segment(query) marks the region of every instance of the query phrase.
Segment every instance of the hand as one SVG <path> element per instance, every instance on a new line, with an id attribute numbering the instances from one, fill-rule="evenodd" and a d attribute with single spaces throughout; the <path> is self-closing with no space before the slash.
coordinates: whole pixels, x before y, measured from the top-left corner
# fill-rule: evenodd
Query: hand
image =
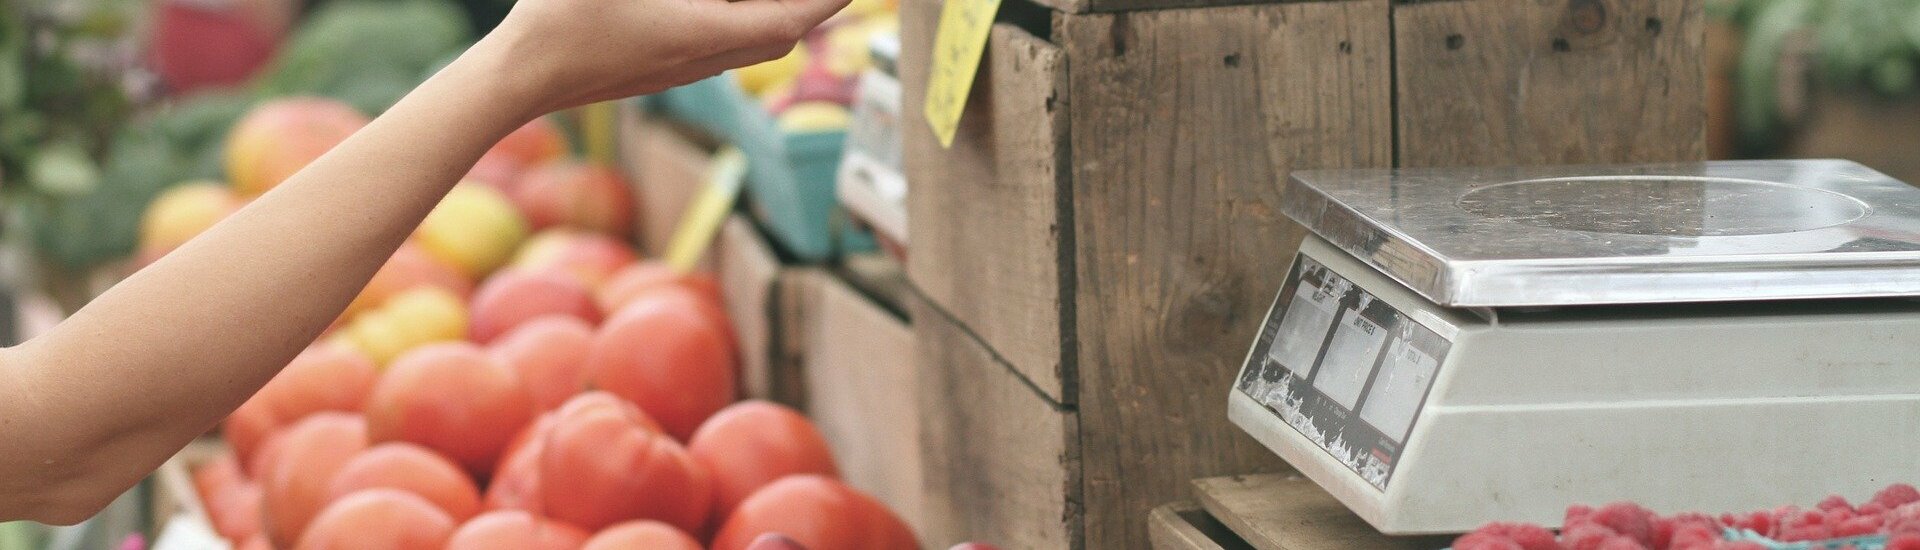
<path id="1" fill-rule="evenodd" d="M 520 0 L 503 22 L 468 54 L 483 56 L 502 85 L 519 89 L 536 115 L 584 104 L 656 92 L 710 77 L 729 69 L 775 59 L 788 53 L 806 33 L 844 7 L 849 0 Z"/>

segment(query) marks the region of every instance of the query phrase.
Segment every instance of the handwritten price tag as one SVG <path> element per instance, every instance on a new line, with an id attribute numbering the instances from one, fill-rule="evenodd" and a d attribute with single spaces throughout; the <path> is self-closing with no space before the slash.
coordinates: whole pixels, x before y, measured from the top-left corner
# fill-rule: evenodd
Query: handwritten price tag
<path id="1" fill-rule="evenodd" d="M 1001 0 L 945 0 L 935 38 L 925 109 L 927 119 L 943 147 L 951 147 L 959 121 L 980 63 L 992 24 Z"/>

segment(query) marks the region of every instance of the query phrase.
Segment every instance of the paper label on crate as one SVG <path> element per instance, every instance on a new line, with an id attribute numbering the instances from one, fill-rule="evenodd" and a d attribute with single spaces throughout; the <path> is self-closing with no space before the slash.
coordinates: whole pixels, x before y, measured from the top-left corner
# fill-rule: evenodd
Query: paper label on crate
<path id="1" fill-rule="evenodd" d="M 1374 486 L 1384 490 L 1452 342 L 1309 257 L 1299 255 L 1236 386 L 1238 390 L 1266 408 L 1276 420 L 1287 424 Z"/>
<path id="2" fill-rule="evenodd" d="M 930 73 L 924 112 L 942 147 L 950 147 L 979 66 L 1001 0 L 946 0 L 938 23 L 930 66 Z"/>

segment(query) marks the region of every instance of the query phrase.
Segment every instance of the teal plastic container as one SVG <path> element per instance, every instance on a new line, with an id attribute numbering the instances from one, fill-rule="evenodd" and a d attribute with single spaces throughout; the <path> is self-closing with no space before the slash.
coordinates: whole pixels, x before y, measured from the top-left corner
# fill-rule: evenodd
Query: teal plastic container
<path id="1" fill-rule="evenodd" d="M 693 125 L 740 149 L 749 161 L 744 196 L 750 213 L 766 228 L 776 246 L 799 263 L 826 262 L 846 253 L 870 252 L 878 248 L 872 236 L 856 229 L 839 214 L 835 181 L 847 134 L 842 131 L 789 134 L 781 131 L 772 115 L 734 84 L 731 74 L 725 74 L 644 98 L 650 109 Z"/>

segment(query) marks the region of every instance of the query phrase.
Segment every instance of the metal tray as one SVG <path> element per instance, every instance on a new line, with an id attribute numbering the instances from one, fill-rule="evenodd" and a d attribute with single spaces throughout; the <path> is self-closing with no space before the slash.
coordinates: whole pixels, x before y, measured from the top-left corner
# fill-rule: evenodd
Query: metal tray
<path id="1" fill-rule="evenodd" d="M 1285 213 L 1315 233 L 1439 305 L 1450 307 L 1549 307 L 1581 305 L 1920 296 L 1920 190 L 1857 163 L 1840 160 L 1732 161 L 1648 165 L 1296 171 L 1286 185 Z"/>

